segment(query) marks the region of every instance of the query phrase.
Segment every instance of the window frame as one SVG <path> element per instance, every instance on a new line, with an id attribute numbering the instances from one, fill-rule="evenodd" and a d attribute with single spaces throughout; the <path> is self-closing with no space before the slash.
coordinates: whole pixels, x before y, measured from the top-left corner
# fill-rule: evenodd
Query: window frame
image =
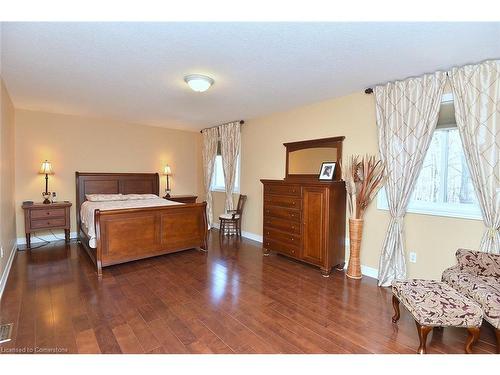
<path id="1" fill-rule="evenodd" d="M 220 158 L 222 161 L 222 155 L 220 154 L 216 156 L 216 160 L 214 165 L 214 169 L 211 184 L 210 191 L 215 192 L 224 192 L 226 191 L 225 186 L 225 182 L 224 185 L 215 185 L 216 180 L 217 168 L 217 158 Z M 241 151 L 238 155 L 236 173 L 234 192 L 232 193 L 239 193 L 240 191 L 240 175 L 241 177 L 240 169 L 241 165 L 240 161 L 241 157 Z M 223 169 L 219 172 L 223 174 Z"/>
<path id="2" fill-rule="evenodd" d="M 471 206 L 477 208 L 477 210 L 471 210 L 470 207 L 465 208 L 463 204 L 443 203 L 434 203 L 410 202 L 407 209 L 407 213 L 421 214 L 425 215 L 447 217 L 482 221 L 483 219 L 479 206 Z M 383 186 L 377 194 L 377 209 L 382 210 L 389 211 L 388 202 L 386 196 L 385 188 Z"/>
<path id="3" fill-rule="evenodd" d="M 407 213 L 411 213 L 436 216 L 475 220 L 483 220 L 481 210 L 478 204 L 468 206 L 464 204 L 444 202 L 443 194 L 446 194 L 448 183 L 447 177 L 449 173 L 442 173 L 442 184 L 443 188 L 440 192 L 440 198 L 441 202 L 437 203 L 419 202 L 420 201 L 414 202 L 410 201 L 407 208 Z M 382 187 L 377 195 L 377 209 L 382 210 L 389 210 L 385 187 Z M 447 155 L 449 151 L 448 147 L 444 147 L 444 154 L 441 161 L 443 170 L 448 170 L 448 159 Z M 450 125 L 446 126 L 441 126 L 438 130 L 437 128 L 433 131 L 446 130 L 456 128 L 456 125 Z M 453 100 L 450 94 L 443 95 L 442 103 Z M 447 138 L 450 133 L 446 133 Z M 447 146 L 450 143 L 446 142 Z"/>

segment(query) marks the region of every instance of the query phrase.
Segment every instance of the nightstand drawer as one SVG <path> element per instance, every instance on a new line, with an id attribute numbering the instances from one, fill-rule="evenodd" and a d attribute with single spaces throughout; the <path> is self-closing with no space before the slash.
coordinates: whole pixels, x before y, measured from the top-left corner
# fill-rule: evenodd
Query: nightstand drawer
<path id="1" fill-rule="evenodd" d="M 57 218 L 43 219 L 31 220 L 30 224 L 32 229 L 48 228 L 55 227 L 62 227 L 66 225 L 66 220 L 63 216 L 63 218 Z"/>
<path id="2" fill-rule="evenodd" d="M 64 208 L 60 208 L 58 209 L 41 209 L 31 210 L 31 219 L 35 219 L 56 218 L 54 217 L 64 218 L 65 214 L 65 210 Z"/>

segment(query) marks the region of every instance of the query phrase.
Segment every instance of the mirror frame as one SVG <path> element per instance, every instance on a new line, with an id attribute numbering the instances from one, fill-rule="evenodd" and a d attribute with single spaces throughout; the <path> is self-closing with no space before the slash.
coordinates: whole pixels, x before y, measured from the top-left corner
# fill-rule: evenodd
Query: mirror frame
<path id="1" fill-rule="evenodd" d="M 341 174 L 342 156 L 342 145 L 345 138 L 344 136 L 337 136 L 339 137 L 334 137 L 301 141 L 284 143 L 286 150 L 285 176 L 285 180 L 310 180 L 319 181 L 318 177 L 320 165 L 318 168 L 318 173 L 312 174 L 289 174 L 289 153 L 300 150 L 319 147 L 326 148 L 335 148 L 337 151 L 336 160 L 337 164 L 335 170 L 335 175 L 333 181 L 337 181 L 341 180 L 342 172 Z"/>

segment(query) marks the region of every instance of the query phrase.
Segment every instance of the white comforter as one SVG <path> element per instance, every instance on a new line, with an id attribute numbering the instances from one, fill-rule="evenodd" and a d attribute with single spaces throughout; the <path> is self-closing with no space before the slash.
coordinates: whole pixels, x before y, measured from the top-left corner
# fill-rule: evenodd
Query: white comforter
<path id="1" fill-rule="evenodd" d="M 94 217 L 94 212 L 98 209 L 102 211 L 118 209 L 138 208 L 160 206 L 178 205 L 183 204 L 161 198 L 157 198 L 155 199 L 128 200 L 118 201 L 109 201 L 97 202 L 85 201 L 81 206 L 80 211 L 80 215 L 82 226 L 82 228 L 90 239 L 89 246 L 93 248 L 97 248 Z"/>

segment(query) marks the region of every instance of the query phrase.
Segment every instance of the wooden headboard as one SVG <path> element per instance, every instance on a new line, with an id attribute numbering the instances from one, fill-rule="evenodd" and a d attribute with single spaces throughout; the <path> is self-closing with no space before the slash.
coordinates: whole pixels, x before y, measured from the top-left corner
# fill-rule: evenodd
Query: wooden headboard
<path id="1" fill-rule="evenodd" d="M 86 199 L 86 194 L 154 194 L 159 195 L 159 173 L 89 173 L 75 172 L 76 180 L 76 208 L 78 231 L 80 230 L 80 209 L 81 205 Z"/>

